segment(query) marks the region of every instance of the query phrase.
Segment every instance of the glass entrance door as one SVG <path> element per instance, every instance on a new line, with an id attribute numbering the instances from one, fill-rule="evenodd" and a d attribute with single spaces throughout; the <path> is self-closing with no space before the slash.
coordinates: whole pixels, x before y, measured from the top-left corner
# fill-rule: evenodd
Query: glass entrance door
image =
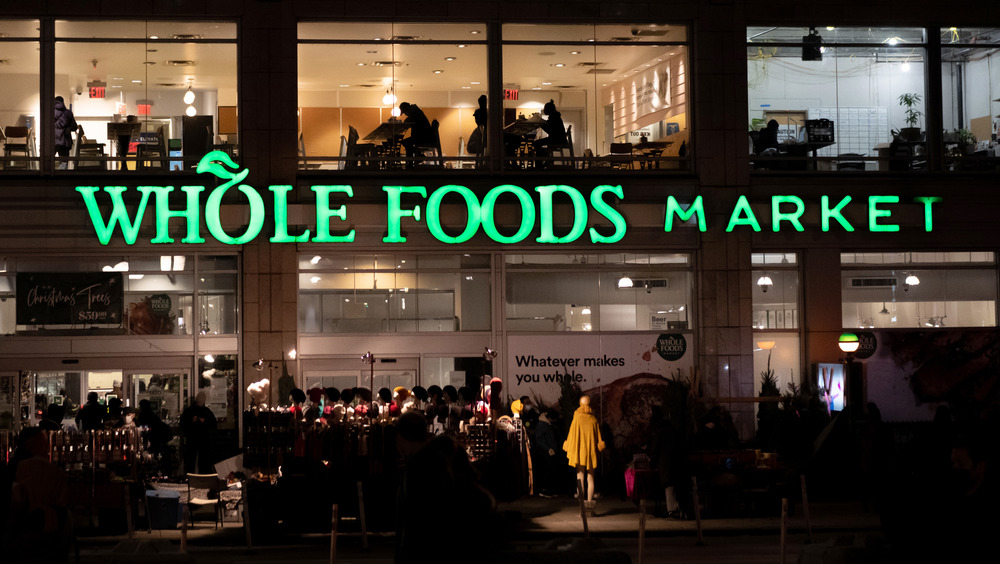
<path id="1" fill-rule="evenodd" d="M 129 385 L 131 405 L 138 410 L 139 402 L 143 400 L 149 400 L 153 411 L 166 423 L 170 425 L 176 435 L 179 430 L 180 415 L 186 404 L 190 379 L 188 370 L 171 369 L 164 371 L 149 370 L 137 371 L 129 371 L 125 373 L 125 380 Z"/>

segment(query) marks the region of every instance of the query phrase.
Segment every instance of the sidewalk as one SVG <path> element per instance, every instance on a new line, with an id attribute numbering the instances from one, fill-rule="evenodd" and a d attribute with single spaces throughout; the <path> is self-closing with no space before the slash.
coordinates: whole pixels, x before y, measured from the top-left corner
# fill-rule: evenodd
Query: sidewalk
<path id="1" fill-rule="evenodd" d="M 319 534 L 285 536 L 280 545 L 257 546 L 248 550 L 242 524 L 230 523 L 217 531 L 212 523 L 200 522 L 187 532 L 188 554 L 180 553 L 181 530 L 138 530 L 131 542 L 126 536 L 90 537 L 79 538 L 80 561 L 104 564 L 140 561 L 152 564 L 158 562 L 270 562 L 269 557 L 279 558 L 283 551 L 292 547 L 303 556 L 307 553 L 319 562 L 329 549 L 329 535 Z M 550 498 L 526 497 L 510 503 L 499 503 L 498 510 L 508 524 L 508 541 L 512 543 L 542 545 L 555 539 L 583 539 L 583 525 L 577 500 L 569 497 Z M 880 529 L 878 514 L 864 512 L 858 502 L 810 503 L 810 523 L 813 535 L 819 537 L 845 533 L 874 533 Z M 639 510 L 631 501 L 603 499 L 597 501 L 596 516 L 587 519 L 590 534 L 597 539 L 624 539 L 638 536 Z M 703 519 L 702 528 L 704 537 L 735 537 L 743 535 L 780 535 L 780 516 L 764 517 Z M 338 536 L 338 561 L 392 562 L 392 533 L 375 532 L 368 535 L 369 549 L 362 550 L 358 533 Z M 646 537 L 651 538 L 697 538 L 696 521 L 660 518 L 649 514 L 646 519 Z M 787 532 L 802 538 L 808 533 L 801 506 L 795 506 L 795 514 L 788 517 Z"/>

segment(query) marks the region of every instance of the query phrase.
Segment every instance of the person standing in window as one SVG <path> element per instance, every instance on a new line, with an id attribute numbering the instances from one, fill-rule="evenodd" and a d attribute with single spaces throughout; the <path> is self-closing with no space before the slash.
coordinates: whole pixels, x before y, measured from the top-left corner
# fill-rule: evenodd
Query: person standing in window
<path id="1" fill-rule="evenodd" d="M 406 116 L 403 123 L 410 124 L 410 136 L 399 143 L 405 148 L 408 157 L 414 156 L 415 147 L 428 145 L 434 142 L 431 124 L 422 110 L 415 104 L 411 104 L 403 101 L 399 106 L 400 112 Z"/>
<path id="2" fill-rule="evenodd" d="M 214 436 L 217 425 L 217 421 L 213 412 L 205 404 L 207 398 L 205 391 L 200 391 L 195 398 L 195 402 L 187 407 L 183 412 L 180 419 L 180 425 L 185 441 L 184 455 L 185 471 L 189 473 L 211 474 L 214 470 L 215 459 L 213 453 L 215 440 Z"/>
<path id="3" fill-rule="evenodd" d="M 65 106 L 63 97 L 57 96 L 55 99 L 55 136 L 54 140 L 56 156 L 61 157 L 69 157 L 71 148 L 73 143 L 72 134 L 77 130 L 77 124 L 73 112 Z M 58 169 L 66 169 L 68 164 L 67 162 L 59 162 Z"/>

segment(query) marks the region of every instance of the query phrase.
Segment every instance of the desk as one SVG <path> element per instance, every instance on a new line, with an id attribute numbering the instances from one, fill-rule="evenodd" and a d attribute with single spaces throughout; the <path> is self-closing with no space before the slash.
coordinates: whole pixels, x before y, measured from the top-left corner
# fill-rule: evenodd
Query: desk
<path id="1" fill-rule="evenodd" d="M 833 145 L 834 141 L 815 141 L 811 142 L 786 142 L 779 145 L 779 152 L 788 156 L 795 157 L 806 157 L 811 151 L 813 160 L 812 165 L 812 170 L 817 170 L 816 161 L 817 156 L 816 151 L 822 148 Z"/>

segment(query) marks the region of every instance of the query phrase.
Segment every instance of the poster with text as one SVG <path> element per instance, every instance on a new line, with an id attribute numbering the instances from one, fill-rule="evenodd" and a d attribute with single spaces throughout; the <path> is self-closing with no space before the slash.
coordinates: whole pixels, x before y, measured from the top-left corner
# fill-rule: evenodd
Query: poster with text
<path id="1" fill-rule="evenodd" d="M 680 369 L 686 375 L 693 365 L 694 352 L 693 335 L 689 333 L 671 332 L 615 335 L 574 334 L 545 336 L 510 336 L 507 342 L 507 376 L 504 386 L 512 398 L 527 396 L 550 403 L 557 401 L 560 394 L 560 381 L 567 380 L 578 384 L 584 392 L 609 384 L 617 380 L 643 374 L 652 374 L 668 377 Z"/>

